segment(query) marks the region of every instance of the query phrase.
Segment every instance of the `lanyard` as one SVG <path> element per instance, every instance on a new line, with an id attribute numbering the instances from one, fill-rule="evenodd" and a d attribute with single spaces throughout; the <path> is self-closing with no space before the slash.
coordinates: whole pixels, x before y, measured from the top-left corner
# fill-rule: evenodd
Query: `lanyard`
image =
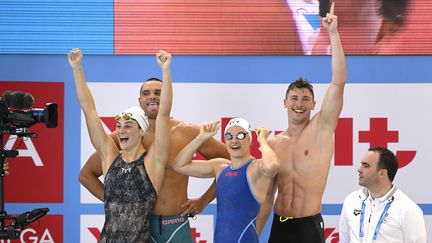
<path id="1" fill-rule="evenodd" d="M 381 215 L 374 232 L 373 240 L 376 240 L 378 235 L 378 233 L 386 215 L 388 210 L 392 203 L 394 198 L 392 197 L 388 203 L 386 205 Z M 364 229 L 363 231 L 364 226 L 364 222 L 365 204 L 366 199 L 362 201 L 362 206 L 360 216 L 360 229 L 359 236 L 361 239 L 364 235 Z"/>

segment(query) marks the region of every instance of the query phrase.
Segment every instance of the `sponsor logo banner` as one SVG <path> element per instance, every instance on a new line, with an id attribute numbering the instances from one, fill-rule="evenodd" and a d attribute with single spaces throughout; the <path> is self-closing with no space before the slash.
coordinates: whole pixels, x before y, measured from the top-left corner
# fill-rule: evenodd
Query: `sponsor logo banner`
<path id="1" fill-rule="evenodd" d="M 13 240 L 5 240 L 7 239 L 0 240 L 0 243 L 26 243 L 30 242 L 35 243 L 52 243 L 63 242 L 63 215 L 45 215 L 39 220 L 34 222 L 24 229 L 21 233 L 19 239 Z"/>

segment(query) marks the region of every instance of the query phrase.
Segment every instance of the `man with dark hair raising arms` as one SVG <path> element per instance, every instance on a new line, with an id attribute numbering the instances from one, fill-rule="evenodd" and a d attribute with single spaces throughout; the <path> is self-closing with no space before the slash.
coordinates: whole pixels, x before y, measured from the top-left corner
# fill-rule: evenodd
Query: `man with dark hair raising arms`
<path id="1" fill-rule="evenodd" d="M 206 205 L 212 201 L 215 197 L 215 187 L 214 183 L 200 199 L 188 199 L 187 193 L 188 179 L 190 177 L 178 173 L 173 170 L 173 162 L 176 155 L 191 141 L 199 134 L 199 127 L 176 120 L 170 119 L 170 139 L 171 143 L 168 161 L 166 165 L 165 174 L 162 186 L 158 194 L 157 202 L 150 220 L 152 238 L 153 242 L 166 242 L 169 240 L 173 243 L 179 242 L 184 243 L 193 242 L 191 231 L 189 226 L 188 215 L 194 216 L 202 211 Z M 141 107 L 148 117 L 149 122 L 149 126 L 142 141 L 143 146 L 147 149 L 153 142 L 154 138 L 155 120 L 158 113 L 162 82 L 156 78 L 151 78 L 144 82 L 140 90 L 139 102 Z M 99 199 L 103 201 L 103 184 L 99 181 L 98 177 L 102 174 L 99 155 L 95 152 L 89 159 L 81 171 L 79 179 L 82 185 L 86 187 L 89 191 Z M 220 158 L 229 158 L 229 155 L 224 145 L 215 139 L 213 137 L 201 145 L 198 151 L 205 159 Z M 161 222 L 172 222 L 167 224 Z M 117 139 L 113 140 L 118 143 Z"/>
<path id="2" fill-rule="evenodd" d="M 337 18 L 334 14 L 334 3 L 330 11 L 322 21 L 322 25 L 328 32 L 331 41 L 332 57 L 332 79 L 326 93 L 320 110 L 311 118 L 311 112 L 314 108 L 315 104 L 312 87 L 306 80 L 300 79 L 291 84 L 288 88 L 284 103 L 288 113 L 288 128 L 283 132 L 273 137 L 269 143 L 280 159 L 281 164 L 273 186 L 269 193 L 260 213 L 262 220 L 258 221 L 265 223 L 271 211 L 274 199 L 274 195 L 277 187 L 278 193 L 274 207 L 274 217 L 269 242 L 293 242 L 297 243 L 318 242 L 324 242 L 324 223 L 320 213 L 323 193 L 326 185 L 330 164 L 334 149 L 333 136 L 343 104 L 343 94 L 346 78 L 345 58 L 337 28 Z M 257 225 L 257 232 L 261 232 L 263 225 Z"/>
<path id="3" fill-rule="evenodd" d="M 344 201 L 340 220 L 339 231 L 339 242 L 344 243 L 368 242 L 381 243 L 427 243 L 426 229 L 423 214 L 419 206 L 393 184 L 393 181 L 398 169 L 398 162 L 396 157 L 391 151 L 386 148 L 380 147 L 374 147 L 369 149 L 363 158 L 358 169 L 359 177 L 359 184 L 362 188 L 349 194 Z"/>

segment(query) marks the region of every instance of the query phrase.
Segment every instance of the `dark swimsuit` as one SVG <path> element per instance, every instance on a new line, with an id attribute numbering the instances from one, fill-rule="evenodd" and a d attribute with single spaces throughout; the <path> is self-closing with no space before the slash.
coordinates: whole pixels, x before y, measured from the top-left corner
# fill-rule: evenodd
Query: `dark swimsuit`
<path id="1" fill-rule="evenodd" d="M 105 177 L 104 198 L 105 196 L 105 223 L 101 234 L 101 238 L 100 242 L 148 242 L 150 238 L 150 234 L 149 219 L 156 202 L 156 192 L 152 184 L 144 166 L 144 153 L 139 159 L 130 163 L 126 163 L 122 158 L 120 154 L 110 167 Z"/>
<path id="2" fill-rule="evenodd" d="M 280 216 L 275 214 L 273 220 L 269 241 L 269 243 L 301 243 L 325 243 L 324 234 L 324 222 L 321 214 L 319 214 L 312 216 L 300 218 L 296 218 Z"/>

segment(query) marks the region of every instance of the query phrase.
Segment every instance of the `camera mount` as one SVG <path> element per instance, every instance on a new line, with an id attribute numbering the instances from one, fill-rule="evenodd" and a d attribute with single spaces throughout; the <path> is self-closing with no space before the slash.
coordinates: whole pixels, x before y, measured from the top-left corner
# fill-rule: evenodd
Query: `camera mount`
<path id="1" fill-rule="evenodd" d="M 8 215 L 4 207 L 4 175 L 5 177 L 4 164 L 7 158 L 18 157 L 18 150 L 5 150 L 3 139 L 5 134 L 17 135 L 17 137 L 36 137 L 36 133 L 27 131 L 27 128 L 39 122 L 43 122 L 49 128 L 53 128 L 57 127 L 57 104 L 53 103 L 48 103 L 44 109 L 20 110 L 24 108 L 30 108 L 34 102 L 32 94 L 18 91 L 11 92 L 7 90 L 0 99 L 0 187 L 0 239 L 18 239 L 25 227 L 47 214 L 49 210 L 48 208 L 39 208 L 17 215 Z M 14 107 L 16 109 L 11 111 L 10 107 Z"/>
<path id="2" fill-rule="evenodd" d="M 3 138 L 4 135 L 3 131 L 0 131 L 0 145 L 1 149 L 0 164 L 0 239 L 18 239 L 22 230 L 28 225 L 33 222 L 46 215 L 49 210 L 48 208 L 41 208 L 35 209 L 29 212 L 26 212 L 16 216 L 14 215 L 8 215 L 4 208 L 4 175 L 5 177 L 4 165 L 6 158 L 11 157 L 18 157 L 18 151 L 14 150 L 8 150 L 4 149 Z M 10 222 L 7 226 L 6 222 Z"/>

